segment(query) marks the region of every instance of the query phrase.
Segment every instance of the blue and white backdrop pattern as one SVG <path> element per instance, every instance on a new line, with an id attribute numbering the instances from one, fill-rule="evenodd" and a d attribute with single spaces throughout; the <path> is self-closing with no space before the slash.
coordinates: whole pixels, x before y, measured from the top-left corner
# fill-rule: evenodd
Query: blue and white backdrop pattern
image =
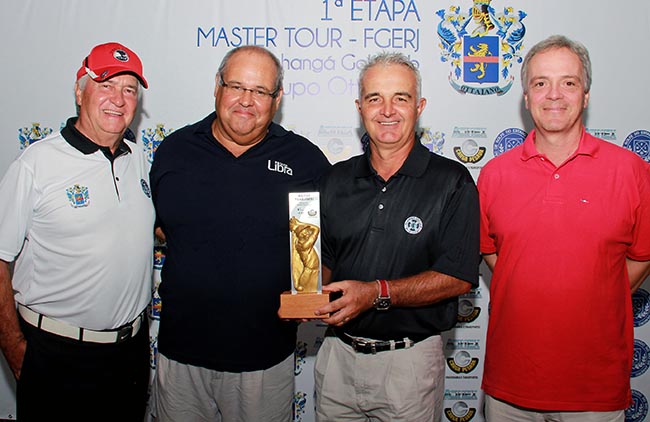
<path id="1" fill-rule="evenodd" d="M 590 133 L 630 149 L 650 162 L 650 124 L 646 100 L 650 95 L 647 73 L 650 58 L 642 52 L 650 34 L 650 4 L 643 0 L 628 0 L 624 5 L 608 2 L 549 0 L 254 0 L 225 1 L 119 0 L 101 3 L 82 1 L 11 0 L 3 2 L 0 17 L 1 55 L 0 80 L 4 80 L 4 106 L 0 118 L 0 175 L 25 146 L 59 129 L 74 112 L 73 84 L 76 70 L 93 45 L 109 41 L 123 42 L 141 55 L 150 87 L 143 96 L 142 111 L 130 129 L 151 158 L 158 144 L 174 129 L 198 120 L 213 109 L 214 74 L 224 53 L 235 46 L 254 44 L 269 48 L 281 59 L 285 74 L 285 96 L 276 121 L 316 143 L 333 163 L 361 152 L 359 119 L 354 104 L 358 71 L 369 55 L 381 51 L 398 51 L 408 55 L 424 76 L 422 93 L 429 101 L 421 119 L 421 142 L 437 153 L 464 163 L 475 178 L 488 160 L 520 143 L 532 126 L 523 105 L 519 76 L 522 57 L 530 46 L 551 34 L 560 33 L 584 42 L 592 53 L 594 83 L 585 123 Z M 483 270 L 480 286 L 461 298 L 457 327 L 446 335 L 447 373 L 443 421 L 483 421 L 480 385 L 489 305 L 489 271 Z M 647 370 L 650 365 L 650 296 L 647 282 L 634 297 L 636 341 L 632 380 L 634 403 L 626 413 L 627 421 L 639 422 L 647 419 L 650 382 Z M 301 325 L 296 352 L 295 421 L 313 421 L 313 361 L 325 328 L 315 323 Z M 13 381 L 3 361 L 0 371 L 0 418 L 16 418 Z M 161 305 L 155 291 L 151 309 L 152 368 L 155 364 L 157 320 Z M 164 246 L 155 247 L 156 269 L 164 264 Z M 161 281 L 157 270 L 155 284 Z"/>

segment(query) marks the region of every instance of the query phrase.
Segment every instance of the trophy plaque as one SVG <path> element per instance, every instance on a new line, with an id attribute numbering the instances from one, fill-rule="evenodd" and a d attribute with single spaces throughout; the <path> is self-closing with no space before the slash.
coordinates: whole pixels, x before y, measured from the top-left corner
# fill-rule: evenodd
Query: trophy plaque
<path id="1" fill-rule="evenodd" d="M 283 319 L 304 319 L 327 318 L 329 314 L 316 316 L 314 310 L 329 303 L 329 294 L 322 294 L 322 278 L 320 252 L 320 205 L 318 192 L 304 192 L 300 193 L 289 193 L 289 215 L 291 290 L 282 293 L 280 308 L 277 314 Z"/>

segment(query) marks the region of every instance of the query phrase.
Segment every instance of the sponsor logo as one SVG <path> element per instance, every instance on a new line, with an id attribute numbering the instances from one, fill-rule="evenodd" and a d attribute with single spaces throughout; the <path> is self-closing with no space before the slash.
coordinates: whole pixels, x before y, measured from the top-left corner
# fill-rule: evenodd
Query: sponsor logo
<path id="1" fill-rule="evenodd" d="M 473 419 L 477 412 L 476 408 L 471 407 L 463 401 L 458 401 L 449 408 L 444 408 L 444 414 L 448 421 L 457 422 L 467 422 Z"/>
<path id="2" fill-rule="evenodd" d="M 157 365 L 158 347 L 158 340 L 157 336 L 150 336 L 149 339 L 149 344 L 150 352 L 149 361 L 151 369 L 155 369 Z"/>
<path id="3" fill-rule="evenodd" d="M 151 319 L 156 320 L 160 320 L 160 314 L 162 306 L 161 298 L 158 291 L 160 283 L 159 281 L 155 281 L 153 287 L 152 294 L 152 298 L 149 306 L 149 310 L 148 314 Z"/>
<path id="4" fill-rule="evenodd" d="M 160 283 L 160 279 L 154 281 L 152 292 L 152 299 L 150 303 L 149 310 L 149 317 L 154 320 L 159 320 L 162 306 L 161 298 L 158 291 Z M 166 246 L 155 246 L 153 253 L 153 266 L 155 271 L 160 271 L 163 267 L 166 256 Z"/>
<path id="5" fill-rule="evenodd" d="M 472 139 L 467 139 L 460 147 L 456 146 L 453 150 L 455 155 L 458 160 L 466 164 L 470 163 L 473 164 L 478 162 L 482 160 L 485 156 L 486 148 L 478 145 L 476 141 Z"/>
<path id="6" fill-rule="evenodd" d="M 493 147 L 493 154 L 495 157 L 523 143 L 527 135 L 526 132 L 518 128 L 507 128 L 498 134 L 494 142 Z"/>
<path id="7" fill-rule="evenodd" d="M 632 296 L 632 300 L 634 319 L 634 326 L 639 327 L 645 325 L 650 319 L 650 294 L 644 289 L 638 289 Z"/>
<path id="8" fill-rule="evenodd" d="M 476 339 L 447 339 L 446 350 L 480 350 L 480 340 Z"/>
<path id="9" fill-rule="evenodd" d="M 405 221 L 403 226 L 405 231 L 410 234 L 417 234 L 421 232 L 423 227 L 423 223 L 421 219 L 419 217 L 415 216 L 409 216 Z"/>
<path id="10" fill-rule="evenodd" d="M 639 339 L 635 339 L 634 344 L 633 363 L 632 368 L 631 377 L 637 377 L 643 375 L 647 370 L 650 365 L 650 349 L 646 343 Z"/>
<path id="11" fill-rule="evenodd" d="M 306 361 L 307 351 L 307 343 L 301 341 L 297 341 L 296 345 L 295 354 L 294 353 L 295 358 L 294 373 L 297 376 L 301 374 L 304 365 Z"/>
<path id="12" fill-rule="evenodd" d="M 338 155 L 342 153 L 344 149 L 344 145 L 340 138 L 331 138 L 327 144 L 327 147 L 328 151 L 335 155 Z"/>
<path id="13" fill-rule="evenodd" d="M 286 164 L 276 161 L 267 160 L 267 166 L 268 170 L 280 173 L 286 174 L 290 176 L 294 175 L 293 174 L 292 169 Z"/>
<path id="14" fill-rule="evenodd" d="M 437 29 L 441 61 L 448 63 L 451 69 L 448 77 L 450 85 L 459 93 L 478 95 L 503 95 L 509 91 L 515 79 L 512 70 L 513 64 L 523 62 L 521 56 L 526 29 L 523 23 L 526 13 L 508 6 L 499 11 L 490 5 L 493 0 L 473 0 L 473 6 L 465 8 L 454 4 L 447 9 L 440 9 L 436 13 L 440 19 Z"/>
<path id="15" fill-rule="evenodd" d="M 452 138 L 487 138 L 487 128 L 461 127 L 454 127 L 452 134 Z"/>
<path id="16" fill-rule="evenodd" d="M 429 129 L 431 128 L 422 128 L 419 138 L 421 144 L 428 148 L 430 151 L 439 155 L 443 155 L 443 147 L 445 142 L 444 133 L 438 131 L 434 132 Z"/>
<path id="17" fill-rule="evenodd" d="M 445 390 L 444 400 L 478 400 L 477 390 Z"/>
<path id="18" fill-rule="evenodd" d="M 451 371 L 457 374 L 468 374 L 474 371 L 479 363 L 479 359 L 471 356 L 469 352 L 465 350 L 461 350 L 455 354 L 452 358 L 447 358 L 447 365 Z"/>
<path id="19" fill-rule="evenodd" d="M 639 391 L 632 389 L 632 404 L 625 411 L 625 422 L 641 422 L 645 421 L 648 414 L 648 402 L 646 397 Z"/>
<path id="20" fill-rule="evenodd" d="M 173 132 L 174 129 L 165 129 L 164 124 L 158 123 L 155 128 L 147 128 L 142 130 L 142 136 L 144 149 L 147 156 L 149 162 L 152 162 L 156 151 L 160 144 L 165 138 L 168 135 Z"/>
<path id="21" fill-rule="evenodd" d="M 349 138 L 355 137 L 355 128 L 350 127 L 346 126 L 320 126 L 318 132 L 318 137 L 351 137 Z"/>
<path id="22" fill-rule="evenodd" d="M 87 207 L 90 202 L 90 197 L 88 187 L 76 184 L 66 189 L 66 194 L 70 203 L 73 208 L 78 208 Z"/>
<path id="23" fill-rule="evenodd" d="M 164 263 L 166 256 L 165 252 L 167 247 L 163 246 L 157 246 L 155 247 L 154 248 L 154 269 L 157 270 L 161 270 L 164 264 Z"/>
<path id="24" fill-rule="evenodd" d="M 354 151 L 359 148 L 359 140 L 357 135 L 356 128 L 345 126 L 332 126 L 324 125 L 319 127 L 317 136 L 321 139 L 320 142 L 325 145 L 324 152 L 330 161 L 335 162 L 352 155 L 356 155 Z"/>
<path id="25" fill-rule="evenodd" d="M 623 143 L 623 147 L 635 153 L 647 162 L 650 162 L 650 132 L 645 130 L 637 130 L 628 135 Z"/>
<path id="26" fill-rule="evenodd" d="M 40 123 L 34 122 L 31 127 L 23 127 L 18 130 L 20 145 L 20 149 L 23 149 L 32 144 L 46 137 L 54 131 L 50 128 L 41 128 Z"/>
<path id="27" fill-rule="evenodd" d="M 301 422 L 306 411 L 307 395 L 305 392 L 299 391 L 295 392 L 292 404 L 293 412 L 293 422 Z"/>
<path id="28" fill-rule="evenodd" d="M 477 288 L 473 288 L 468 292 L 460 296 L 460 298 L 482 298 L 481 289 L 482 291 L 481 287 L 475 287 Z"/>
<path id="29" fill-rule="evenodd" d="M 617 139 L 616 133 L 616 129 L 604 129 L 586 128 L 586 132 L 587 132 L 593 136 L 598 137 L 598 138 L 610 141 L 616 141 Z"/>
<path id="30" fill-rule="evenodd" d="M 460 323 L 471 323 L 477 319 L 481 312 L 481 307 L 475 307 L 471 300 L 465 299 L 460 299 L 458 307 L 458 314 L 457 321 Z"/>

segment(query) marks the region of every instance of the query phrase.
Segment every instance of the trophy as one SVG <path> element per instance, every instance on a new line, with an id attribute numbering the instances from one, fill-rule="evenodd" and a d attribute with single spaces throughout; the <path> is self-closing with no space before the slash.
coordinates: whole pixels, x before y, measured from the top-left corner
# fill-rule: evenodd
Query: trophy
<path id="1" fill-rule="evenodd" d="M 329 294 L 322 294 L 322 280 L 320 250 L 320 204 L 318 192 L 303 192 L 301 193 L 289 193 L 289 215 L 290 249 L 291 290 L 282 293 L 280 308 L 277 314 L 283 319 L 305 319 L 326 318 L 330 315 L 314 315 L 314 310 L 329 302 Z"/>

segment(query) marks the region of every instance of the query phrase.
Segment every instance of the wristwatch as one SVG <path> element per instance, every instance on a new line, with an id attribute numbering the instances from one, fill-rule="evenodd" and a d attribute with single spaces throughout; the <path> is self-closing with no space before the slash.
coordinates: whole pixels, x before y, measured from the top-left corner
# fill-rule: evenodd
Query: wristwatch
<path id="1" fill-rule="evenodd" d="M 374 299 L 373 305 L 375 309 L 381 311 L 389 309 L 391 304 L 391 300 L 388 282 L 382 279 L 378 279 L 377 281 L 379 289 L 378 297 Z"/>

